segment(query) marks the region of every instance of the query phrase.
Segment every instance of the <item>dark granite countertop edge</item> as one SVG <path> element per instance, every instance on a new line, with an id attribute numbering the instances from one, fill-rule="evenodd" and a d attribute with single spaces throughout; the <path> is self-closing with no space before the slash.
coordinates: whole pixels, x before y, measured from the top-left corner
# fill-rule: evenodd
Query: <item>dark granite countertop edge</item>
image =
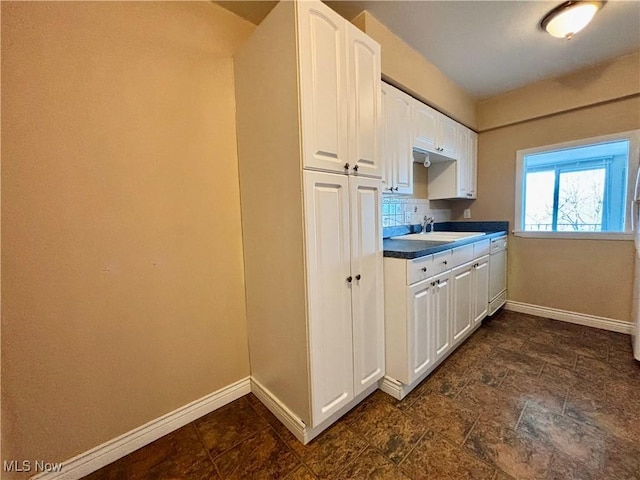
<path id="1" fill-rule="evenodd" d="M 404 259 L 410 260 L 470 244 L 480 241 L 507 235 L 508 229 L 503 230 L 485 232 L 487 235 L 449 242 L 426 242 L 411 240 L 397 240 L 385 239 L 383 242 L 384 257 Z"/>

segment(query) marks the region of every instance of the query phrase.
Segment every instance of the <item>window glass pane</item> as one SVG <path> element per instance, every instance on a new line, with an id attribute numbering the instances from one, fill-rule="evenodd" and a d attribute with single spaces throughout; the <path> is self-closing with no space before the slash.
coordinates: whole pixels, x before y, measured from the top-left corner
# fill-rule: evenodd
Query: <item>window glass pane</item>
<path id="1" fill-rule="evenodd" d="M 568 148 L 552 149 L 524 155 L 522 159 L 523 175 L 523 202 L 521 206 L 522 223 L 524 231 L 603 232 L 623 232 L 628 226 L 625 222 L 625 215 L 628 208 L 627 187 L 629 167 L 629 155 L 630 141 L 628 139 L 580 145 Z"/>
<path id="2" fill-rule="evenodd" d="M 524 230 L 531 231 L 548 231 L 552 230 L 554 195 L 555 171 L 549 171 L 531 172 L 527 173 L 525 179 L 526 183 L 525 188 L 525 215 Z"/>
<path id="3" fill-rule="evenodd" d="M 606 169 L 602 168 L 594 169 L 560 172 L 559 181 L 557 231 L 602 231 L 603 206 Z"/>

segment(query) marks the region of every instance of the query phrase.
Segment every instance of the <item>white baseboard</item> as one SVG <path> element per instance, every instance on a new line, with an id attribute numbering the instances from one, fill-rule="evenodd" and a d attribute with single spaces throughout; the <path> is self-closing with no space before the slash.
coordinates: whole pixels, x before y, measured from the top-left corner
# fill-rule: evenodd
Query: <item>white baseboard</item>
<path id="1" fill-rule="evenodd" d="M 379 386 L 380 390 L 398 400 L 402 400 L 408 392 L 405 392 L 403 387 L 405 387 L 403 384 L 392 378 L 385 375 L 379 382 Z"/>
<path id="2" fill-rule="evenodd" d="M 300 442 L 305 443 L 306 424 L 292 412 L 274 395 L 255 378 L 251 377 L 251 391 L 288 429 Z"/>
<path id="3" fill-rule="evenodd" d="M 61 471 L 44 473 L 31 477 L 35 480 L 77 480 L 113 462 L 179 428 L 237 399 L 251 392 L 250 378 L 248 377 L 241 380 L 166 414 L 103 444 L 62 463 Z"/>
<path id="4" fill-rule="evenodd" d="M 339 418 L 357 405 L 368 396 L 378 389 L 378 384 L 374 383 L 364 391 L 358 395 L 346 405 L 315 427 L 311 427 L 307 425 L 284 405 L 280 400 L 258 381 L 252 377 L 251 380 L 252 392 L 288 429 L 299 441 L 305 445 L 333 424 Z"/>
<path id="5" fill-rule="evenodd" d="M 575 312 L 568 311 L 547 307 L 508 300 L 505 305 L 505 310 L 538 316 L 571 323 L 627 334 L 632 334 L 632 324 L 624 321 Z"/>

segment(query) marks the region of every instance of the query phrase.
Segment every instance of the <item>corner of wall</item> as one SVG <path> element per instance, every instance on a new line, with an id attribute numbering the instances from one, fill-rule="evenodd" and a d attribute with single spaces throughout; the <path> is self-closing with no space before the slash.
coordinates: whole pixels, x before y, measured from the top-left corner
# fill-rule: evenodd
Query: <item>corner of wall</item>
<path id="1" fill-rule="evenodd" d="M 427 103 L 459 122 L 475 130 L 477 126 L 476 109 L 476 100 L 441 72 L 438 68 L 405 42 L 369 12 L 364 11 L 351 22 L 381 45 L 382 55 L 382 74 L 384 78 L 420 100 Z"/>
<path id="2" fill-rule="evenodd" d="M 640 52 L 634 52 L 561 76 L 545 80 L 499 95 L 482 100 L 477 103 L 477 118 L 479 131 L 484 131 L 547 116 L 626 98 L 640 94 Z"/>

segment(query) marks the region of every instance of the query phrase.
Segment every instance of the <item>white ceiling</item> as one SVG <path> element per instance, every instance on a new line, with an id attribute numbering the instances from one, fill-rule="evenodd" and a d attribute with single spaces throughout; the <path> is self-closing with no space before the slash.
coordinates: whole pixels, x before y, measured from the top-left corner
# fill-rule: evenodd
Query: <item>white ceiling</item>
<path id="1" fill-rule="evenodd" d="M 328 5 L 346 18 L 351 19 L 365 9 L 436 66 L 446 75 L 475 98 L 482 99 L 548 78 L 561 75 L 629 53 L 640 50 L 640 0 L 610 0 L 595 17 L 591 24 L 569 41 L 554 38 L 539 29 L 539 22 L 546 13 L 562 1 L 455 1 L 451 0 L 431 1 L 325 1 Z M 257 24 L 268 12 L 275 2 L 217 2 Z"/>

